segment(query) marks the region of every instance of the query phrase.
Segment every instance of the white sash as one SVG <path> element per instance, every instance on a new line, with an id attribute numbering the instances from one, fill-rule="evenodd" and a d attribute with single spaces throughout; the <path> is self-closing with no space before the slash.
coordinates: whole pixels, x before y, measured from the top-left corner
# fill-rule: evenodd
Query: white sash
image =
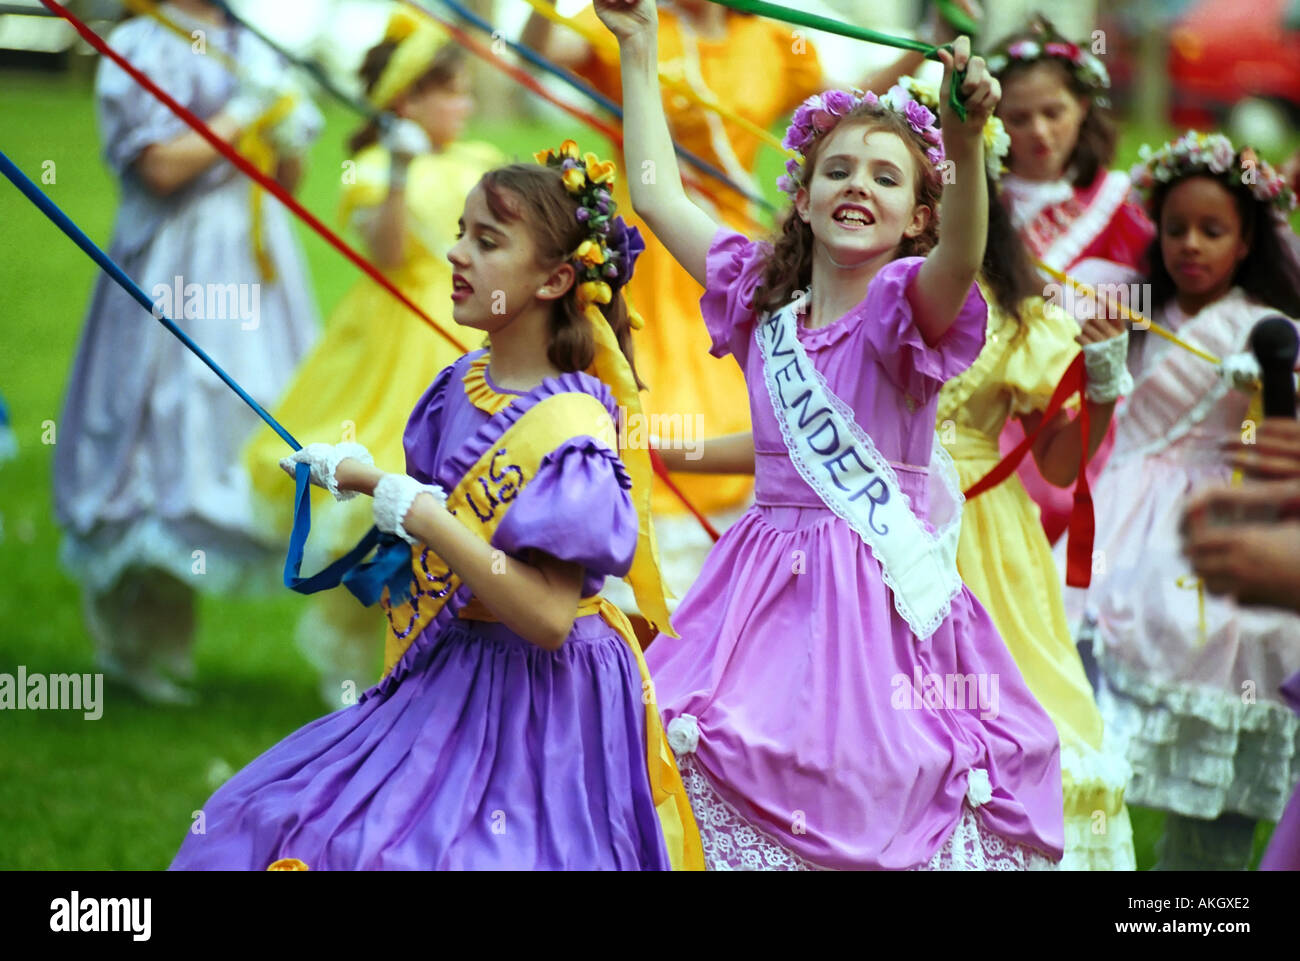
<path id="1" fill-rule="evenodd" d="M 798 341 L 796 314 L 807 296 L 806 292 L 784 308 L 761 319 L 755 329 L 766 385 L 775 415 L 794 466 L 827 507 L 854 529 L 871 550 L 894 597 L 896 609 L 919 639 L 927 639 L 948 616 L 952 599 L 963 587 L 956 565 L 962 501 L 953 464 L 935 434 L 931 464 L 931 518 L 950 514 L 932 535 L 913 512 L 907 495 L 902 492 L 896 474 L 865 431 L 855 422 L 852 410 L 833 393 Z M 937 469 L 941 484 L 933 483 Z"/>

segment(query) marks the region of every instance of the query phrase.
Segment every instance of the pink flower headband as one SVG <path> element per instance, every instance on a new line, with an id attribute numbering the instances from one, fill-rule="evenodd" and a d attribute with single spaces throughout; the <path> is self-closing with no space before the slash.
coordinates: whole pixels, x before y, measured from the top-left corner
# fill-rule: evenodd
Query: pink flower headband
<path id="1" fill-rule="evenodd" d="M 1099 59 L 1090 52 L 1060 36 L 1051 25 L 1039 20 L 1031 28 L 1040 35 L 1040 39 L 1020 39 L 991 54 L 986 60 L 990 72 L 999 77 L 1013 61 L 1031 63 L 1046 57 L 1062 60 L 1069 65 L 1076 78 L 1087 87 L 1100 91 L 1110 88 L 1110 79 L 1107 71 Z"/>
<path id="2" fill-rule="evenodd" d="M 782 143 L 785 148 L 796 152 L 799 157 L 788 159 L 785 174 L 778 179 L 778 187 L 792 197 L 806 182 L 805 162 L 808 149 L 818 137 L 829 134 L 845 116 L 863 104 L 880 107 L 903 116 L 911 128 L 926 142 L 925 156 L 935 168 L 942 168 L 945 158 L 942 136 L 937 125 L 937 116 L 902 86 L 894 86 L 882 98 L 872 92 L 832 90 L 810 97 L 796 109 Z"/>
<path id="3" fill-rule="evenodd" d="M 1247 186 L 1256 200 L 1271 206 L 1278 216 L 1285 218 L 1296 208 L 1296 197 L 1282 176 L 1269 164 L 1261 159 L 1248 147 L 1238 152 L 1229 139 L 1221 134 L 1189 131 L 1176 141 L 1168 142 L 1155 151 L 1145 144 L 1139 151 L 1141 162 L 1132 168 L 1131 175 L 1135 187 L 1143 197 L 1151 214 L 1156 213 L 1151 207 L 1157 185 L 1170 183 L 1191 174 L 1208 173 L 1221 179 L 1230 187 Z"/>

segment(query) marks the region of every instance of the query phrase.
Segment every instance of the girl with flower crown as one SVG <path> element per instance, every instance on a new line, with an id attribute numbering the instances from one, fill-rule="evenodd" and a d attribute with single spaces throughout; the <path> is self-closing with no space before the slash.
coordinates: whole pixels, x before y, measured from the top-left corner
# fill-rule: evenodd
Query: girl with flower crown
<path id="1" fill-rule="evenodd" d="M 457 141 L 473 106 L 464 51 L 435 23 L 400 12 L 392 17 L 383 40 L 369 51 L 360 71 L 373 107 L 392 113 L 394 121 L 382 136 L 373 123 L 352 138 L 353 172 L 343 189 L 342 217 L 365 236 L 370 254 L 397 287 L 434 318 L 446 317 L 453 280 L 445 255 L 455 241 L 455 227 L 465 196 L 483 174 L 504 159 L 492 145 Z M 401 431 L 412 406 L 432 377 L 462 353 L 372 280 L 363 277 L 344 297 L 328 322 L 324 336 L 296 374 L 274 414 L 304 436 L 360 441 L 384 463 L 401 462 Z M 321 674 L 321 695 L 332 710 L 341 707 L 346 691 L 372 678 L 381 661 L 383 620 L 374 609 L 362 607 L 344 590 L 334 590 L 312 597 L 299 621 L 295 642 Z M 274 431 L 264 427 L 243 452 L 267 526 L 287 537 L 290 514 L 282 508 L 287 483 L 278 466 L 284 443 Z M 355 501 L 318 511 L 313 549 L 321 557 L 342 553 L 370 528 L 370 513 Z M 316 505 L 325 508 L 324 495 L 317 491 Z"/>
<path id="2" fill-rule="evenodd" d="M 718 225 L 683 193 L 655 83 L 656 12 L 649 0 L 598 0 L 600 16 L 620 39 L 628 162 L 657 171 L 654 184 L 633 182 L 633 201 L 666 246 L 706 290 L 701 305 L 717 356 L 734 355 L 746 373 L 755 427 L 757 503 L 720 541 L 673 619 L 681 639 L 661 634 L 648 651 L 657 697 L 691 794 L 708 862 L 713 868 L 1021 868 L 1050 865 L 1061 858 L 1063 830 L 1058 738 L 1049 718 L 1031 695 L 987 614 L 961 582 L 954 565 L 960 514 L 954 478 L 933 429 L 939 387 L 974 361 L 984 343 L 986 306 L 974 282 L 983 253 L 988 205 L 981 128 L 997 102 L 998 89 L 964 38 L 944 58 L 947 71 L 967 66 L 967 123 L 946 116 L 946 143 L 930 111 L 917 102 L 830 90 L 797 111 L 786 142 L 803 157 L 783 181 L 795 201 L 775 244 L 757 243 Z M 935 243 L 942 168 L 957 170 L 941 240 Z"/>
<path id="3" fill-rule="evenodd" d="M 1033 694 L 1051 717 L 1060 735 L 1066 841 L 1061 868 L 1086 870 L 1133 869 L 1135 857 L 1124 791 L 1130 772 L 1121 758 L 1103 744 L 1103 723 L 1065 619 L 1057 570 L 1037 514 L 1015 475 L 965 504 L 956 564 L 963 581 L 990 613 Z M 1093 382 L 1116 384 L 1111 367 L 1122 370 L 1127 336 L 1123 324 L 1094 315 L 1080 333 L 1074 319 L 1043 301 L 1037 276 L 1004 209 L 991 202 L 980 286 L 990 308 L 985 346 L 969 368 L 945 383 L 940 391 L 936 416 L 940 438 L 952 457 L 962 489 L 969 489 L 1000 460 L 997 438 L 1009 417 L 1021 417 L 1031 432 L 1037 429 L 1054 390 L 1083 345 Z M 1032 450 L 1039 470 L 1060 485 L 1071 482 L 1079 469 L 1081 421 L 1061 416 L 1044 426 Z M 754 472 L 753 435 L 745 434 L 704 442 L 693 461 L 674 451 L 662 452 L 666 462 L 678 470 Z M 1007 146 L 999 119 L 992 116 L 985 125 L 988 191 L 994 197 Z M 939 111 L 939 88 L 905 76 L 889 95 L 895 102 L 917 101 L 933 111 Z M 1090 449 L 1095 450 L 1107 430 L 1114 407 L 1114 396 L 1090 391 Z"/>
<path id="4" fill-rule="evenodd" d="M 1129 364 L 1135 383 L 1116 419 L 1115 449 L 1093 492 L 1097 508 L 1096 547 L 1106 562 L 1087 593 L 1087 620 L 1099 643 L 1107 729 L 1125 738 L 1134 776 L 1127 793 L 1131 802 L 1168 811 L 1158 868 L 1244 869 L 1251 857 L 1256 820 L 1276 820 L 1300 774 L 1300 723 L 1278 694 L 1279 686 L 1300 659 L 1300 616 L 1245 607 L 1207 593 L 1180 550 L 1180 523 L 1187 496 L 1205 486 L 1227 484 L 1232 476 L 1223 441 L 1240 437 L 1250 418 L 1253 358 L 1243 357 L 1253 325 L 1271 313 L 1300 316 L 1300 269 L 1290 251 L 1284 215 L 1294 207 L 1294 195 L 1269 165 L 1217 134 L 1190 133 L 1154 152 L 1145 147 L 1133 177 L 1160 232 L 1148 255 L 1155 322 L 1224 362 L 1218 366 L 1149 332 L 1135 331 Z"/>
<path id="5" fill-rule="evenodd" d="M 1032 257 L 1091 284 L 1128 282 L 1137 269 L 1155 231 L 1133 195 L 1126 174 L 1107 169 L 1114 159 L 1116 132 L 1106 98 L 1110 77 L 1097 54 L 1061 36 L 1046 18 L 1037 16 L 1027 28 L 1003 40 L 988 57 L 990 68 L 1003 84 L 1003 98 L 998 111 L 1011 141 L 1006 173 L 998 191 Z M 1051 484 L 1027 463 L 1020 470 L 1021 481 L 1039 506 L 1049 541 L 1056 541 L 1068 526 L 1073 500 L 1073 483 L 1062 489 Z M 1013 449 L 1025 436 L 1019 424 L 1012 420 L 1002 439 L 1003 452 Z M 1089 478 L 1096 479 L 1113 442 L 1109 436 L 1091 462 Z"/>
<path id="6" fill-rule="evenodd" d="M 618 408 L 639 413 L 630 345 L 632 318 L 621 296 L 641 245 L 614 213 L 608 189 L 614 170 L 568 141 L 533 164 L 490 170 L 469 193 L 449 261 L 453 269 L 452 317 L 462 326 L 485 333 L 490 344 L 443 369 L 415 406 L 404 433 L 405 471 L 384 474 L 360 444 L 312 444 L 281 463 L 298 477 L 300 498 L 308 477 L 340 498 L 371 494 L 380 555 L 354 575 L 382 568 L 388 626 L 384 677 L 354 705 L 317 720 L 260 756 L 204 803 L 205 832 L 187 837 L 172 867 L 259 869 L 295 865 L 315 869 L 659 869 L 703 866 L 699 838 L 649 690 L 649 677 L 630 625 L 617 608 L 597 596 L 606 575 L 627 576 L 643 610 L 668 627 L 649 517 L 649 461 L 645 450 L 617 451 Z"/>

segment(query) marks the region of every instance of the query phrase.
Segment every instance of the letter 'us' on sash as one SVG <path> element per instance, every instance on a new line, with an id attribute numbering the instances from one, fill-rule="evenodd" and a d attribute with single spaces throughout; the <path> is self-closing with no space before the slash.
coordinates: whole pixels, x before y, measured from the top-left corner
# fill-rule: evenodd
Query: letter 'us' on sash
<path id="1" fill-rule="evenodd" d="M 755 329 L 768 395 L 790 457 L 800 475 L 832 512 L 847 522 L 868 546 L 880 565 L 898 612 L 919 638 L 928 638 L 950 613 L 952 599 L 962 586 L 955 562 L 961 517 L 961 498 L 952 461 L 934 436 L 930 473 L 937 482 L 930 485 L 932 518 L 945 518 L 934 533 L 915 515 L 892 467 L 855 419 L 851 408 L 832 392 L 821 373 L 815 369 L 797 336 L 797 316 L 809 296 L 806 292 L 781 310 L 763 317 Z"/>
<path id="2" fill-rule="evenodd" d="M 448 495 L 447 508 L 464 526 L 488 544 L 514 501 L 535 475 L 545 457 L 574 437 L 590 436 L 617 451 L 616 426 L 601 400 L 579 392 L 566 392 L 549 396 L 528 410 L 487 449 Z M 412 547 L 412 573 L 411 598 L 400 605 L 389 605 L 386 594 L 382 602 L 388 621 L 384 668 L 386 676 L 422 631 L 436 618 L 463 582 L 439 556 L 424 544 Z"/>

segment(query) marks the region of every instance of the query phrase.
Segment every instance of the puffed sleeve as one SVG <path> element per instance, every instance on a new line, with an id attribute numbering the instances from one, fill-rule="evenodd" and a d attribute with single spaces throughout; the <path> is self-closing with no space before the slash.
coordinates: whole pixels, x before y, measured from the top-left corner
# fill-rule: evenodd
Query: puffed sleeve
<path id="1" fill-rule="evenodd" d="M 988 308 L 976 284 L 972 284 L 955 320 L 939 342 L 932 346 L 926 343 L 914 320 L 908 289 L 925 260 L 919 256 L 895 259 L 882 267 L 870 284 L 866 298 L 857 310 L 865 310 L 865 316 L 861 325 L 878 361 L 895 387 L 919 404 L 924 404 L 950 379 L 967 369 L 978 356 L 985 343 Z"/>
<path id="2" fill-rule="evenodd" d="M 343 186 L 340 199 L 339 222 L 344 226 L 359 230 L 363 229 L 369 214 L 384 201 L 389 191 L 390 156 L 387 150 L 376 144 L 359 151 L 350 161 L 353 165 Z"/>
<path id="3" fill-rule="evenodd" d="M 630 570 L 637 544 L 638 518 L 630 496 L 631 480 L 617 453 L 590 437 L 578 437 L 567 441 L 543 459 L 534 478 L 524 488 L 493 535 L 492 546 L 516 556 L 533 549 L 582 566 L 590 575 L 622 577 Z"/>
<path id="4" fill-rule="evenodd" d="M 442 370 L 416 404 L 408 420 L 403 437 L 407 474 L 426 484 L 434 483 L 435 459 L 442 431 L 443 413 L 447 389 L 460 360 Z"/>
<path id="5" fill-rule="evenodd" d="M 107 58 L 101 58 L 95 84 L 97 116 L 104 145 L 104 159 L 120 178 L 144 149 L 152 144 L 168 141 L 188 131 L 188 127 L 157 99 L 146 92 L 128 75 Z M 187 56 L 193 56 L 187 47 L 179 43 L 157 43 L 153 40 L 160 30 L 151 21 L 141 19 L 127 22 L 112 32 L 107 41 L 127 60 L 136 65 L 176 100 L 187 105 L 195 102 L 197 75 L 193 70 L 169 69 L 169 57 L 177 47 Z"/>
<path id="6" fill-rule="evenodd" d="M 711 354 L 720 358 L 734 353 L 743 366 L 744 354 L 756 317 L 753 305 L 754 292 L 761 285 L 763 269 L 767 248 L 726 227 L 722 227 L 715 234 L 707 256 L 705 292 L 700 301 L 701 311 L 712 341 Z"/>
<path id="7" fill-rule="evenodd" d="M 1081 349 L 1075 340 L 1079 328 L 1075 320 L 1056 306 L 1036 300 L 1033 310 L 1026 309 L 1021 324 L 1008 351 L 1005 382 L 1012 395 L 1012 416 L 1019 416 L 1044 409 L 1065 372 Z"/>

